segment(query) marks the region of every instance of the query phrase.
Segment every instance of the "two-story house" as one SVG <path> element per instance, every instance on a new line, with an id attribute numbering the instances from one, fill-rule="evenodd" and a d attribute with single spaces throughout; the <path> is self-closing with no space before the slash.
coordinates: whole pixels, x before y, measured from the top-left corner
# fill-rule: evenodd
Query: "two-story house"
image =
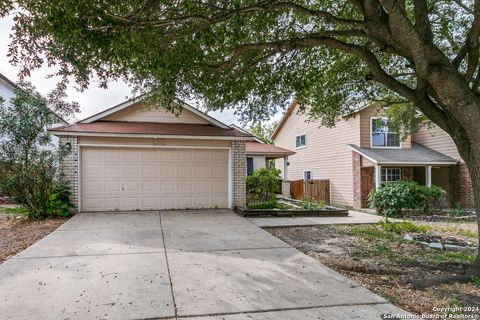
<path id="1" fill-rule="evenodd" d="M 473 194 L 470 177 L 465 164 L 459 155 L 454 143 L 447 133 L 437 127 L 430 128 L 424 127 L 419 131 L 402 139 L 398 133 L 389 130 L 388 121 L 382 108 L 375 104 L 348 115 L 341 117 L 333 128 L 324 127 L 314 121 L 307 122 L 307 116 L 298 112 L 299 105 L 294 101 L 286 111 L 273 135 L 275 145 L 284 148 L 290 148 L 296 152 L 288 158 L 288 173 L 282 177 L 287 180 L 330 179 L 331 204 L 359 208 L 368 206 L 367 199 L 370 191 L 385 182 L 403 179 L 416 181 L 426 185 L 438 185 L 446 191 L 449 204 L 460 203 L 463 207 L 473 208 Z M 278 163 L 278 168 L 282 168 L 283 163 Z"/>

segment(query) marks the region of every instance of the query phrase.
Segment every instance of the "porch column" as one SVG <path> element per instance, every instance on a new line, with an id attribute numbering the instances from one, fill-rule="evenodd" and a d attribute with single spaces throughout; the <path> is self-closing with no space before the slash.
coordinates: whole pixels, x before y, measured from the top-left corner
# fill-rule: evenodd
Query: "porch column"
<path id="1" fill-rule="evenodd" d="M 425 167 L 426 169 L 426 183 L 425 183 L 427 187 L 431 187 L 432 183 L 432 178 L 431 174 L 432 170 L 432 166 L 427 166 Z"/>
<path id="2" fill-rule="evenodd" d="M 375 168 L 375 189 L 378 189 L 381 185 L 381 165 L 376 165 Z"/>
<path id="3" fill-rule="evenodd" d="M 288 180 L 288 156 L 286 156 L 282 159 L 284 159 L 284 165 L 283 174 L 283 178 L 284 180 Z"/>

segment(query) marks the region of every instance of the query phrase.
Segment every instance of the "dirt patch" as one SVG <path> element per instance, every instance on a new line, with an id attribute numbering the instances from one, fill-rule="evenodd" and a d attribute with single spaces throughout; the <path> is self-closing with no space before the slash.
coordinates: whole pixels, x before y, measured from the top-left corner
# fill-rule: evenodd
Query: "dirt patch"
<path id="1" fill-rule="evenodd" d="M 432 286 L 422 290 L 414 289 L 409 281 L 413 279 L 421 279 L 433 277 L 461 275 L 465 264 L 472 261 L 474 256 L 458 252 L 435 251 L 420 244 L 404 241 L 402 233 L 385 232 L 379 225 L 374 226 L 325 226 L 278 228 L 266 228 L 267 231 L 329 267 L 349 277 L 403 309 L 416 314 L 432 314 L 433 307 L 450 307 L 459 306 L 480 307 L 480 288 L 471 283 L 465 284 L 444 284 Z"/>
<path id="2" fill-rule="evenodd" d="M 43 220 L 31 220 L 23 218 L 13 218 L 0 214 L 0 264 L 9 257 L 16 254 L 50 233 L 60 226 L 68 219 L 64 218 L 60 218 Z"/>

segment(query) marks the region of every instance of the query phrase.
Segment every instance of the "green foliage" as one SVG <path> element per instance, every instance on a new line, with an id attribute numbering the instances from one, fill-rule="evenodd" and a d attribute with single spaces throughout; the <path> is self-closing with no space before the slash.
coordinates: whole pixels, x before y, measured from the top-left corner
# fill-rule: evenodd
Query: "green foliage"
<path id="1" fill-rule="evenodd" d="M 254 174 L 247 177 L 246 183 L 247 203 L 252 203 L 264 201 L 268 201 L 274 197 L 275 193 L 279 191 L 280 185 L 280 170 L 273 168 L 265 169 L 267 168 L 262 168 L 252 173 Z"/>
<path id="2" fill-rule="evenodd" d="M 28 211 L 24 208 L 20 206 L 16 207 L 6 207 L 0 206 L 0 213 L 9 214 L 15 216 L 26 216 L 28 215 Z"/>
<path id="3" fill-rule="evenodd" d="M 463 216 L 467 215 L 467 211 L 466 210 L 461 204 L 457 202 L 453 206 L 448 212 L 449 215 L 452 216 Z"/>
<path id="4" fill-rule="evenodd" d="M 14 92 L 14 96 L 10 101 L 9 108 L 0 108 L 0 190 L 27 210 L 27 215 L 31 218 L 44 218 L 58 214 L 64 214 L 65 208 L 53 208 L 51 204 L 52 199 L 59 202 L 58 196 L 51 196 L 56 193 L 55 187 L 59 179 L 58 172 L 59 162 L 64 152 L 61 148 L 57 149 L 51 144 L 50 135 L 45 129 L 51 125 L 59 121 L 59 117 L 49 109 L 50 104 L 60 106 L 65 111 L 71 105 L 62 101 L 55 101 L 44 98 L 36 92 L 32 86 L 21 82 Z M 56 93 L 48 96 L 54 100 L 63 96 Z"/>
<path id="5" fill-rule="evenodd" d="M 472 281 L 476 286 L 480 288 L 480 276 L 472 276 Z"/>
<path id="6" fill-rule="evenodd" d="M 71 192 L 68 186 L 64 183 L 58 181 L 50 194 L 49 205 L 48 210 L 51 215 L 56 216 L 66 217 L 71 215 L 71 210 L 74 206 L 70 201 Z"/>
<path id="7" fill-rule="evenodd" d="M 249 132 L 264 142 L 268 144 L 273 144 L 272 136 L 278 124 L 278 122 L 276 121 L 272 123 L 264 123 L 256 122 L 258 123 L 253 123 L 249 126 L 248 131 Z"/>
<path id="8" fill-rule="evenodd" d="M 248 209 L 271 210 L 272 209 L 283 209 L 283 206 L 279 203 L 275 197 L 272 197 L 270 200 L 263 202 L 251 204 L 248 205 Z"/>
<path id="9" fill-rule="evenodd" d="M 396 222 L 382 221 L 379 225 L 381 226 L 384 231 L 397 234 L 402 235 L 406 233 L 419 233 L 426 234 L 430 229 L 429 227 L 415 224 L 414 223 L 405 221 L 401 222 Z"/>
<path id="10" fill-rule="evenodd" d="M 433 206 L 441 200 L 445 193 L 442 189 L 436 186 L 428 187 L 424 186 L 412 181 L 396 181 L 394 182 L 384 183 L 380 188 L 371 191 L 368 197 L 368 201 L 371 208 L 375 208 L 379 213 L 389 217 L 401 216 L 403 209 L 421 209 L 425 211 L 431 210 Z"/>
<path id="11" fill-rule="evenodd" d="M 319 201 L 305 197 L 305 198 L 302 199 L 301 208 L 307 210 L 312 210 L 325 208 L 326 203 L 323 200 Z"/>

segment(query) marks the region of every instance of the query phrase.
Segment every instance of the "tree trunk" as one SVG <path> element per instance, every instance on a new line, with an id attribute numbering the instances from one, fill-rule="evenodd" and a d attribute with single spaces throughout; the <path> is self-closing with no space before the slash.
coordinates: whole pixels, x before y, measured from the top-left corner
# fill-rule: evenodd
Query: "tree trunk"
<path id="1" fill-rule="evenodd" d="M 469 172 L 472 184 L 474 198 L 474 202 L 477 220 L 477 229 L 479 233 L 479 236 L 477 240 L 477 256 L 472 269 L 470 271 L 471 274 L 480 275 L 480 139 L 476 138 L 473 142 L 467 139 L 461 128 L 457 128 L 453 134 L 451 135 L 457 146 L 458 151 L 464 160 Z M 476 132 L 477 138 L 480 133 L 480 124 L 478 124 L 479 128 Z"/>

